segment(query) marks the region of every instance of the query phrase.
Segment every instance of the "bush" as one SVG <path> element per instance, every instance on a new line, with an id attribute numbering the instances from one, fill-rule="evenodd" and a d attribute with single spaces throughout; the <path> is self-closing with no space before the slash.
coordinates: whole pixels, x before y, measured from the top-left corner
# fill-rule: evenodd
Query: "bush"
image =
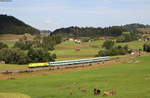
<path id="1" fill-rule="evenodd" d="M 26 53 L 23 51 L 19 49 L 14 49 L 4 48 L 0 50 L 0 61 L 5 61 L 6 64 L 25 64 L 29 63 L 29 59 Z"/>
<path id="2" fill-rule="evenodd" d="M 120 43 L 123 42 L 128 42 L 132 41 L 137 40 L 139 39 L 139 35 L 128 32 L 127 32 L 121 36 L 117 38 L 116 42 Z"/>
<path id="3" fill-rule="evenodd" d="M 18 48 L 23 50 L 27 50 L 32 48 L 33 43 L 31 42 L 24 42 L 20 41 L 22 42 L 16 42 L 14 46 L 14 48 Z"/>
<path id="4" fill-rule="evenodd" d="M 50 35 L 46 37 L 43 37 L 42 42 L 42 48 L 49 50 L 54 50 L 54 46 L 61 43 L 62 39 L 62 36 L 60 35 Z"/>
<path id="5" fill-rule="evenodd" d="M 55 61 L 56 57 L 57 58 L 56 54 L 52 54 L 51 58 L 53 59 L 50 61 Z"/>
<path id="6" fill-rule="evenodd" d="M 8 45 L 1 42 L 0 43 L 0 49 L 4 48 L 8 48 Z"/>
<path id="7" fill-rule="evenodd" d="M 56 55 L 54 54 L 51 55 L 48 51 L 41 48 L 37 49 L 30 49 L 28 52 L 28 57 L 30 58 L 31 62 L 43 62 L 54 61 L 56 57 Z"/>
<path id="8" fill-rule="evenodd" d="M 5 61 L 6 64 L 25 64 L 33 62 L 42 62 L 55 61 L 56 57 L 56 54 L 51 54 L 47 51 L 43 49 L 31 49 L 27 52 L 25 52 L 17 48 L 18 49 L 14 48 L 12 49 L 6 48 L 4 48 L 0 50 L 0 61 Z"/>
<path id="9" fill-rule="evenodd" d="M 130 52 L 127 45 L 123 47 L 121 46 L 117 46 L 110 49 L 107 49 L 99 51 L 97 56 L 111 56 L 120 55 L 124 55 L 128 53 L 130 53 Z"/>
<path id="10" fill-rule="evenodd" d="M 143 45 L 143 50 L 147 52 L 150 52 L 150 42 L 148 42 Z"/>
<path id="11" fill-rule="evenodd" d="M 102 46 L 103 48 L 110 49 L 115 46 L 113 45 L 115 44 L 114 41 L 108 40 L 104 42 Z"/>
<path id="12" fill-rule="evenodd" d="M 34 41 L 26 40 L 26 38 L 21 39 L 20 41 L 15 43 L 14 48 L 18 48 L 24 50 L 28 50 L 32 48 L 43 48 L 49 50 L 54 50 L 54 46 L 61 43 L 62 39 L 63 38 L 59 35 L 51 35 L 43 37 L 40 36 L 36 36 L 34 39 Z"/>
<path id="13" fill-rule="evenodd" d="M 82 38 L 81 41 L 84 42 L 89 42 L 90 38 L 85 37 L 87 38 Z"/>

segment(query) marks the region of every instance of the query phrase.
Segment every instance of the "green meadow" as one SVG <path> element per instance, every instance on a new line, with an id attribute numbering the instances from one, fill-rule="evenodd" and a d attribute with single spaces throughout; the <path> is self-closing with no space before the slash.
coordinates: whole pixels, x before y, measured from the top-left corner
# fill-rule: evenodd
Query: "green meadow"
<path id="1" fill-rule="evenodd" d="M 10 41 L 1 41 L 7 44 L 9 48 L 13 47 L 15 43 L 16 42 Z"/>
<path id="2" fill-rule="evenodd" d="M 116 94 L 112 96 L 108 96 L 108 98 L 149 98 L 150 96 L 150 66 L 150 54 L 144 56 L 142 56 L 135 59 L 130 59 L 129 61 L 125 61 L 123 64 L 118 64 L 110 66 L 95 69 L 79 70 L 75 71 L 77 72 L 69 72 L 57 74 L 54 74 L 46 76 L 39 76 L 27 78 L 18 79 L 14 80 L 0 80 L 0 93 L 21 93 L 29 96 L 32 98 L 103 98 L 103 96 L 102 95 L 94 96 L 93 93 L 93 89 L 96 88 L 100 89 L 102 92 L 105 91 L 115 90 L 117 92 Z M 83 90 L 87 92 L 82 92 Z M 9 97 L 7 98 L 11 98 L 13 97 Z"/>
<path id="3" fill-rule="evenodd" d="M 144 41 L 131 41 L 133 42 L 120 43 L 117 44 L 119 45 L 128 45 L 130 49 L 143 49 Z"/>
<path id="4" fill-rule="evenodd" d="M 0 93 L 0 98 L 31 98 L 31 97 L 24 94 L 16 93 Z"/>
<path id="5" fill-rule="evenodd" d="M 57 58 L 58 56 L 57 60 L 62 60 L 77 59 L 88 58 L 93 57 L 97 54 L 100 48 L 98 48 L 102 45 L 97 45 L 102 43 L 100 42 L 99 44 L 98 41 L 96 47 L 93 47 L 91 44 L 93 43 L 88 44 L 90 43 L 84 43 L 78 44 L 74 42 L 70 41 L 65 41 L 67 42 L 64 42 L 56 46 L 54 51 L 51 52 L 54 53 L 57 55 Z M 76 49 L 80 49 L 80 51 L 76 51 Z"/>
<path id="6" fill-rule="evenodd" d="M 86 42 L 79 44 L 78 44 L 72 41 L 67 41 L 60 44 L 56 46 L 54 51 L 50 52 L 53 53 L 55 53 L 57 56 L 57 60 L 62 60 L 77 59 L 88 58 L 95 57 L 95 56 L 98 52 L 98 51 L 102 49 L 102 45 L 104 41 L 105 40 L 100 40 L 91 42 Z M 122 43 L 118 43 L 115 45 L 120 45 L 124 46 L 125 45 L 129 45 L 127 46 L 131 49 L 142 49 L 144 42 L 142 41 L 134 41 L 132 42 Z M 81 49 L 79 50 L 81 51 L 76 51 L 77 48 Z"/>
<path id="7" fill-rule="evenodd" d="M 5 70 L 18 69 L 24 69 L 28 67 L 27 65 L 23 65 L 11 64 L 0 64 L 0 71 Z"/>

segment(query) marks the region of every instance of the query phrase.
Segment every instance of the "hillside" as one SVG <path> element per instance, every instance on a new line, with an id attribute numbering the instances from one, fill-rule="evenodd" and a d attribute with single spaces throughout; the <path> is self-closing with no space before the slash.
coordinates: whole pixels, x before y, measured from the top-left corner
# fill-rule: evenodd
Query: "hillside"
<path id="1" fill-rule="evenodd" d="M 150 33 L 150 27 L 148 28 L 140 28 L 138 29 L 139 31 L 147 33 L 147 34 Z"/>
<path id="2" fill-rule="evenodd" d="M 118 36 L 122 35 L 122 32 L 128 32 L 137 33 L 139 34 L 146 33 L 148 29 L 149 32 L 150 25 L 147 25 L 135 23 L 133 24 L 128 24 L 120 26 L 104 27 L 105 28 L 99 27 L 70 27 L 57 29 L 52 33 L 55 34 L 59 34 L 71 37 L 93 37 L 108 36 Z"/>
<path id="3" fill-rule="evenodd" d="M 20 20 L 12 16 L 2 15 L 0 15 L 0 26 L 1 30 L 0 28 L 0 34 L 23 34 L 27 33 L 32 34 L 39 34 L 39 30 L 36 29 L 26 24 Z"/>
<path id="4" fill-rule="evenodd" d="M 13 42 L 17 41 L 25 36 L 26 36 L 28 40 L 32 40 L 34 37 L 35 36 L 27 33 L 23 34 L 0 34 L 0 41 L 15 41 Z"/>

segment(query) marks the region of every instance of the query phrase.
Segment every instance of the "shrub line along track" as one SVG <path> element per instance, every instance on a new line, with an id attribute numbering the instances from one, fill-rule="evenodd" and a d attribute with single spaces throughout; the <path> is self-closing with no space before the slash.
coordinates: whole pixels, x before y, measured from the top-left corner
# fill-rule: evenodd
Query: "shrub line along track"
<path id="1" fill-rule="evenodd" d="M 104 63 L 110 61 L 115 61 L 126 60 L 130 58 L 134 58 L 140 55 L 134 55 L 130 56 L 132 55 L 125 57 L 119 57 L 113 58 L 109 60 L 105 61 L 93 62 L 88 63 L 76 64 L 71 65 L 67 66 L 69 65 L 57 66 L 51 66 L 43 67 L 31 68 L 23 69 L 9 70 L 0 71 L 0 74 L 4 74 L 19 73 L 32 72 L 44 70 L 53 70 L 58 69 L 73 68 L 81 67 L 92 66 L 94 64 L 99 64 L 100 62 Z"/>

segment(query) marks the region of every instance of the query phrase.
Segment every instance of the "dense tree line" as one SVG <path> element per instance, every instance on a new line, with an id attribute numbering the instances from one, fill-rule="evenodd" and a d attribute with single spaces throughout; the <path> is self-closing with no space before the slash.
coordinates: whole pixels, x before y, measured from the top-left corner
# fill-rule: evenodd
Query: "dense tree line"
<path id="1" fill-rule="evenodd" d="M 141 30 L 138 29 L 145 28 L 150 28 L 150 25 L 147 25 L 136 23 L 132 24 L 127 24 L 123 26 L 128 32 L 132 32 L 137 34 L 138 33 L 143 34 L 141 33 L 146 33 L 141 31 Z"/>
<path id="2" fill-rule="evenodd" d="M 16 42 L 14 46 L 14 48 L 18 48 L 24 50 L 28 50 L 32 48 L 43 48 L 47 50 L 54 50 L 54 46 L 60 43 L 61 43 L 62 39 L 63 38 L 59 35 L 51 35 L 43 37 L 42 37 L 39 35 L 38 35 L 33 39 L 35 40 L 31 40 L 21 39 L 21 40 Z"/>
<path id="3" fill-rule="evenodd" d="M 96 27 L 98 28 L 94 27 L 96 28 L 92 27 L 77 27 L 75 26 L 76 27 L 61 28 L 56 30 L 51 34 L 62 34 L 68 37 L 91 37 L 106 36 L 118 36 L 122 35 L 122 32 L 132 32 L 134 34 L 139 34 L 144 33 L 138 30 L 140 28 L 148 28 L 150 27 L 149 25 L 137 24 L 127 24 L 129 25 L 120 26 L 104 27 L 106 28 Z"/>
<path id="4" fill-rule="evenodd" d="M 111 56 L 120 55 L 124 55 L 128 53 L 131 53 L 131 51 L 128 47 L 127 45 L 123 46 L 117 45 L 119 46 L 115 46 L 115 42 L 113 41 L 105 41 L 103 45 L 103 47 L 104 49 L 99 51 L 97 55 L 98 56 Z"/>
<path id="5" fill-rule="evenodd" d="M 4 48 L 0 50 L 0 61 L 5 61 L 6 64 L 25 64 L 29 62 L 29 58 L 28 58 L 27 54 L 19 49 L 12 49 L 8 48 Z"/>
<path id="6" fill-rule="evenodd" d="M 117 38 L 116 42 L 128 42 L 136 40 L 137 40 L 141 37 L 139 35 L 135 33 L 126 32 L 125 31 L 122 35 Z"/>
<path id="7" fill-rule="evenodd" d="M 18 41 L 15 43 L 13 48 L 8 48 L 8 46 L 6 44 L 2 43 L 0 43 L 0 61 L 5 61 L 5 63 L 10 64 L 25 64 L 35 62 L 42 62 L 55 61 L 56 57 L 56 54 L 52 54 L 47 51 L 52 50 L 53 50 L 55 45 L 59 44 L 60 42 L 61 44 L 62 38 L 60 35 L 51 35 L 43 37 L 42 37 L 39 35 L 38 35 L 33 39 L 35 40 L 27 40 L 27 38 L 25 37 L 21 38 L 20 41 Z"/>
<path id="8" fill-rule="evenodd" d="M 7 64 L 26 64 L 34 62 L 34 63 L 37 62 L 42 62 L 55 61 L 56 57 L 56 55 L 54 54 L 50 54 L 48 51 L 41 48 L 37 49 L 30 49 L 30 50 L 26 52 L 20 49 L 16 48 L 2 48 L 4 49 L 0 49 L 0 61 L 3 61 Z"/>
<path id="9" fill-rule="evenodd" d="M 69 37 L 90 37 L 105 36 L 118 36 L 122 35 L 122 31 L 123 32 L 126 30 L 121 27 L 117 26 L 113 26 L 113 27 L 102 28 L 98 27 L 100 28 L 88 27 L 83 28 L 77 27 L 75 27 L 63 28 L 55 30 L 52 34 L 62 34 Z"/>
<path id="10" fill-rule="evenodd" d="M 25 37 L 22 38 L 14 44 L 14 47 L 10 48 L 8 48 L 7 44 L 5 44 L 1 42 L 0 43 L 0 61 L 4 61 L 7 64 L 25 64 L 35 62 L 42 62 L 55 61 L 56 57 L 56 54 L 52 54 L 47 51 L 52 50 L 53 50 L 55 45 L 59 44 L 60 42 L 61 44 L 61 39 L 62 37 L 58 35 L 51 35 L 44 37 L 40 37 L 42 36 L 38 35 L 33 39 L 35 40 L 27 40 L 27 38 Z"/>
<path id="11" fill-rule="evenodd" d="M 0 61 L 4 61 L 7 64 L 25 64 L 35 62 L 42 62 L 55 61 L 56 57 L 56 54 L 53 54 L 49 53 L 49 50 L 53 50 L 55 45 L 59 44 L 60 42 L 61 44 L 62 38 L 60 35 L 51 35 L 43 37 L 42 37 L 39 35 L 38 35 L 33 39 L 35 40 L 27 40 L 27 38 L 25 37 L 21 38 L 19 42 L 18 40 L 14 45 L 14 47 L 10 48 L 5 44 L 1 42 L 0 43 Z"/>

